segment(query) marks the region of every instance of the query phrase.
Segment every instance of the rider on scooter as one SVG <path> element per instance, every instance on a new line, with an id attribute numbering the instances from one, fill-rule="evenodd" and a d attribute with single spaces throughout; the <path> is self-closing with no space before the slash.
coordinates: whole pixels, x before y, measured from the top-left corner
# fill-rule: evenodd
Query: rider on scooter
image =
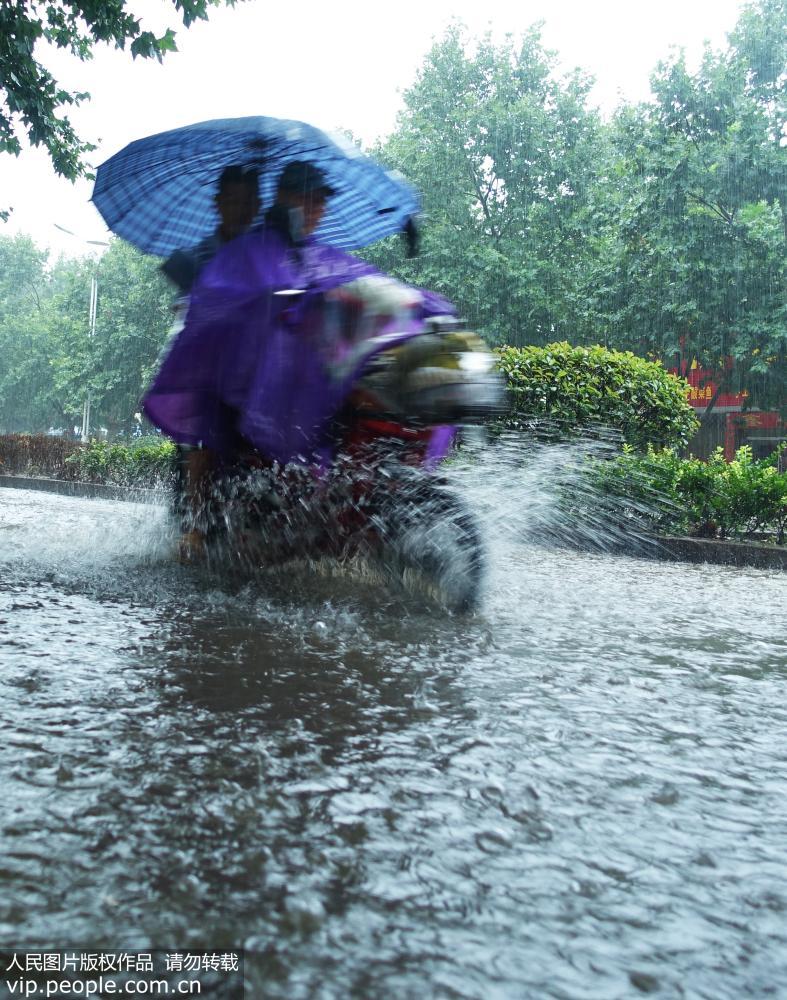
<path id="1" fill-rule="evenodd" d="M 276 199 L 261 228 L 238 237 L 221 249 L 203 269 L 195 285 L 185 327 L 175 341 L 143 403 L 148 418 L 179 443 L 192 446 L 187 462 L 186 491 L 191 523 L 184 534 L 183 551 L 187 557 L 202 550 L 205 526 L 200 521 L 214 473 L 240 452 L 253 449 L 282 463 L 307 456 L 314 446 L 314 429 L 322 425 L 341 403 L 346 387 L 327 378 L 319 353 L 302 334 L 301 319 L 306 300 L 359 278 L 380 274 L 373 267 L 337 249 L 317 243 L 312 237 L 333 191 L 320 168 L 303 160 L 287 164 L 279 179 Z M 451 305 L 434 293 L 412 291 L 422 315 L 452 313 Z"/>

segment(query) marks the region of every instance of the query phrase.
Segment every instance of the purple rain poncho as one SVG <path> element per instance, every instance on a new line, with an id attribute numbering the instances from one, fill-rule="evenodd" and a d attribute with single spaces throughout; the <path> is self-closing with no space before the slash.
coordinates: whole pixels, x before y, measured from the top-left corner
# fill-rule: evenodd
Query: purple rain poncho
<path id="1" fill-rule="evenodd" d="M 370 356 L 420 333 L 425 316 L 454 313 L 451 304 L 439 295 L 394 283 L 375 268 L 340 250 L 310 242 L 294 248 L 277 230 L 269 229 L 241 236 L 223 248 L 205 268 L 194 288 L 185 326 L 175 339 L 142 404 L 148 419 L 181 445 L 202 445 L 227 458 L 248 444 L 279 463 L 313 458 L 322 445 L 325 432 Z M 361 304 L 346 288 L 374 286 L 375 282 L 398 289 L 398 308 L 391 312 L 389 294 L 380 308 Z"/>

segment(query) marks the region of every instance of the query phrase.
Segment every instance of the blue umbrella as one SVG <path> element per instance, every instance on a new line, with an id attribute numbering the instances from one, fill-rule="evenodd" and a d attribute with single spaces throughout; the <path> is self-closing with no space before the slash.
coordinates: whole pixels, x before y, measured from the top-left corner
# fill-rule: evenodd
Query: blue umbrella
<path id="1" fill-rule="evenodd" d="M 342 136 L 330 135 L 303 122 L 259 116 L 203 122 L 136 140 L 106 161 L 97 170 L 92 200 L 111 231 L 147 253 L 166 257 L 179 248 L 191 247 L 213 231 L 218 221 L 214 201 L 219 173 L 230 163 L 257 167 L 260 177 L 260 195 L 265 208 L 272 203 L 279 174 L 288 161 L 307 160 L 321 168 L 335 193 L 329 200 L 327 210 L 314 236 L 320 241 L 346 250 L 361 247 L 401 230 L 419 209 L 417 193 L 401 176 L 380 166 Z"/>

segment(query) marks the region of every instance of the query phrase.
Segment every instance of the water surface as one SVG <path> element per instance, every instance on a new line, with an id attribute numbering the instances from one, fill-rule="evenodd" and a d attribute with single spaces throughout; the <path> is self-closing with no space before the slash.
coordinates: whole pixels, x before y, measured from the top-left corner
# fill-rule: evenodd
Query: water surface
<path id="1" fill-rule="evenodd" d="M 245 583 L 175 565 L 173 532 L 163 509 L 0 489 L 0 788 L 0 948 L 247 948 L 248 997 L 353 997 L 562 998 L 783 996 L 787 979 L 786 578 L 777 572 L 679 565 L 536 546 L 531 528 L 541 515 L 489 477 L 467 488 L 489 536 L 491 569 L 482 610 L 471 617 L 450 617 L 412 595 L 387 593 L 359 575 L 316 575 L 298 567 Z"/>

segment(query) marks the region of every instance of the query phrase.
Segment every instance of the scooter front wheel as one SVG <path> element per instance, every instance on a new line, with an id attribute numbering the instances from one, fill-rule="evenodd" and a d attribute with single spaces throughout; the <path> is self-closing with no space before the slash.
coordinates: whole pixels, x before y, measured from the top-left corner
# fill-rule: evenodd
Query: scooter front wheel
<path id="1" fill-rule="evenodd" d="M 450 492 L 430 483 L 420 483 L 416 486 L 391 491 L 381 503 L 376 521 L 380 540 L 379 557 L 384 569 L 402 580 L 408 589 L 423 590 L 451 612 L 469 612 L 478 607 L 486 567 L 482 538 L 474 517 L 465 504 Z"/>

